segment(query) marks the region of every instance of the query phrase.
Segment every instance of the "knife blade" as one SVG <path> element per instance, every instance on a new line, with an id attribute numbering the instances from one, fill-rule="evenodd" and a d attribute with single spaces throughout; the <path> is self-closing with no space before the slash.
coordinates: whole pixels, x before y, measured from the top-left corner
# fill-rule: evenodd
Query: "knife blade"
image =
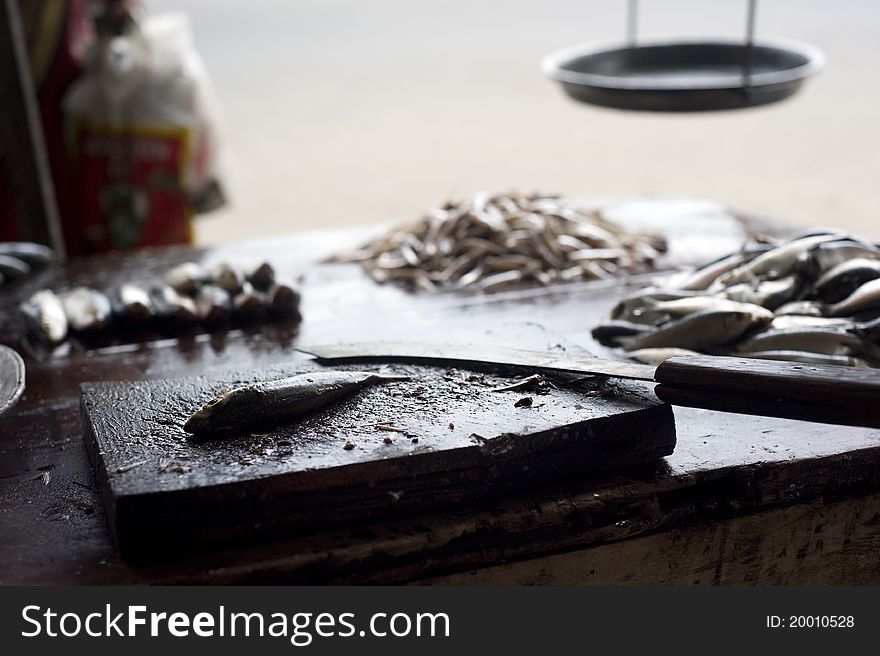
<path id="1" fill-rule="evenodd" d="M 438 345 L 413 342 L 378 342 L 319 345 L 298 348 L 303 352 L 313 356 L 322 364 L 389 362 L 454 365 L 459 366 L 490 365 L 526 368 L 532 370 L 590 374 L 658 383 L 653 390 L 659 398 L 674 405 L 695 407 L 720 411 L 839 424 L 880 427 L 880 370 L 833 365 L 820 365 L 724 356 L 679 356 L 668 359 L 656 367 L 589 356 L 525 350 L 488 345 Z"/>
<path id="2" fill-rule="evenodd" d="M 656 367 L 630 362 L 605 359 L 588 356 L 516 349 L 503 347 L 462 345 L 431 345 L 408 342 L 378 342 L 325 345 L 297 348 L 302 352 L 312 355 L 320 362 L 352 363 L 377 361 L 418 362 L 428 361 L 461 366 L 475 363 L 590 374 L 595 374 L 619 378 L 649 381 L 653 381 Z"/>

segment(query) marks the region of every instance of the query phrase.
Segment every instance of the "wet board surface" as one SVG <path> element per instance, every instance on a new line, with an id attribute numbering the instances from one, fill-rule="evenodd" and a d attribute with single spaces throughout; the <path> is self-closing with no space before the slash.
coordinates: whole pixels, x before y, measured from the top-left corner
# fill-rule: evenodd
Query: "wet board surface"
<path id="1" fill-rule="evenodd" d="M 80 410 L 81 382 L 154 380 L 247 371 L 293 361 L 299 344 L 411 339 L 471 345 L 488 344 L 535 350 L 576 347 L 597 356 L 621 357 L 592 340 L 589 330 L 623 297 L 650 283 L 648 276 L 484 295 L 459 293 L 413 294 L 391 285 L 378 285 L 353 264 L 321 264 L 330 253 L 357 247 L 374 234 L 349 228 L 206 248 L 170 248 L 79 258 L 6 288 L 0 298 L 0 341 L 18 349 L 27 363 L 27 389 L 18 404 L 0 422 L 0 584 L 313 583 L 317 582 L 395 584 L 458 571 L 466 581 L 505 582 L 471 575 L 517 564 L 534 573 L 531 582 L 565 584 L 587 582 L 691 585 L 695 583 L 830 584 L 880 582 L 876 553 L 880 538 L 880 431 L 675 407 L 676 448 L 655 467 L 569 478 L 482 501 L 322 529 L 271 540 L 178 554 L 146 564 L 120 558 L 110 532 L 102 498 L 106 487 L 95 479 L 86 449 Z M 46 354 L 26 346 L 16 305 L 42 286 L 60 289 L 81 284 L 103 289 L 121 280 L 148 282 L 181 261 L 246 263 L 268 258 L 282 276 L 303 285 L 303 322 L 295 324 L 254 324 L 206 333 L 195 328 L 176 335 L 106 335 L 89 345 L 73 340 Z M 612 203 L 610 216 L 627 225 L 651 226 L 671 240 L 664 267 L 707 261 L 739 247 L 747 231 L 791 235 L 793 228 L 751 219 L 745 226 L 709 202 L 644 197 Z M 562 574 L 553 575 L 548 554 L 582 554 L 586 559 Z M 599 551 L 610 555 L 604 567 L 588 559 Z M 733 520 L 748 526 L 744 533 L 729 524 Z M 831 538 L 831 519 L 842 531 Z M 160 535 L 163 528 L 147 526 L 146 531 Z"/>
<path id="2" fill-rule="evenodd" d="M 387 365 L 381 371 L 406 374 L 411 380 L 365 388 L 354 395 L 292 423 L 254 434 L 209 441 L 192 440 L 181 428 L 194 409 L 227 388 L 259 380 L 269 380 L 324 369 L 304 357 L 289 364 L 237 374 L 123 383 L 84 383 L 81 408 L 87 446 L 100 485 L 109 522 L 122 554 L 133 556 L 171 551 L 191 545 L 308 531 L 318 528 L 452 506 L 513 491 L 538 483 L 630 468 L 654 461 L 674 451 L 675 431 L 671 409 L 657 400 L 648 386 L 580 376 L 549 377 L 545 389 L 497 391 L 532 372 L 492 368 L 452 369 L 410 365 Z M 526 396 L 532 399 L 530 407 L 515 405 Z M 338 369 L 371 370 L 379 369 L 351 366 Z"/>

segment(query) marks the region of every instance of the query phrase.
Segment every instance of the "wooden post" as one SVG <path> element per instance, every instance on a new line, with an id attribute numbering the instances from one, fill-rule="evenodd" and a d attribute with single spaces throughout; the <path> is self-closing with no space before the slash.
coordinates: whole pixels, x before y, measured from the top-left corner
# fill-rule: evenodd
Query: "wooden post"
<path id="1" fill-rule="evenodd" d="M 0 0 L 0 97 L 3 106 L 0 112 L 0 137 L 5 148 L 6 161 L 19 219 L 20 236 L 24 240 L 48 244 L 54 249 L 59 260 L 65 260 L 66 251 L 40 119 L 35 88 L 31 74 L 26 44 L 17 0 Z"/>

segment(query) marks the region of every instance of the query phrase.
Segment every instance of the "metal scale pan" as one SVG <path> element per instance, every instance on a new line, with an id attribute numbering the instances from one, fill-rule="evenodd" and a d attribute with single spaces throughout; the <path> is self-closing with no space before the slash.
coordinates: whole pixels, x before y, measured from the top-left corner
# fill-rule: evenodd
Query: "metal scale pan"
<path id="1" fill-rule="evenodd" d="M 11 409 L 16 403 L 24 390 L 25 384 L 25 366 L 23 361 L 16 351 L 0 344 L 0 415 Z"/>
<path id="2" fill-rule="evenodd" d="M 820 70 L 824 63 L 824 55 L 815 47 L 790 41 L 754 39 L 756 0 L 749 0 L 746 38 L 744 42 L 722 41 L 636 43 L 637 0 L 630 0 L 628 14 L 628 42 L 623 45 L 586 44 L 551 54 L 543 62 L 544 74 L 560 83 L 567 94 L 577 101 L 601 106 L 633 110 L 682 112 L 745 108 L 777 102 L 789 97 L 800 88 L 806 78 Z"/>

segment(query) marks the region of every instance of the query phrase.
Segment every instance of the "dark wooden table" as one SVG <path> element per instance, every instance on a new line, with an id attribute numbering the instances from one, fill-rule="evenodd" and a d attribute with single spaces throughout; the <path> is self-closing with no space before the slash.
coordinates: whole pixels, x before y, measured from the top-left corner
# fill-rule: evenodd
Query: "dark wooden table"
<path id="1" fill-rule="evenodd" d="M 422 337 L 440 341 L 503 342 L 515 347 L 547 349 L 571 344 L 607 355 L 589 336 L 589 328 L 624 291 L 645 283 L 645 278 L 478 296 L 455 294 L 414 294 L 372 282 L 354 265 L 317 265 L 328 252 L 358 244 L 365 233 L 353 230 L 231 245 L 206 251 L 171 249 L 78 260 L 0 293 L 0 341 L 21 349 L 28 365 L 27 392 L 17 407 L 0 421 L 0 584 L 368 582 L 372 583 L 585 584 L 855 584 L 880 582 L 880 431 L 676 408 L 678 441 L 675 453 L 653 468 L 587 480 L 570 480 L 474 506 L 235 548 L 207 547 L 194 554 L 142 564 L 126 564 L 115 555 L 83 442 L 79 411 L 79 383 L 86 381 L 164 378 L 256 367 L 292 357 L 297 343 Z M 172 263 L 196 258 L 206 261 L 268 259 L 287 277 L 302 277 L 304 323 L 299 326 L 273 324 L 210 334 L 193 331 L 179 337 L 155 334 L 134 343 L 111 339 L 72 346 L 50 356 L 22 346 L 16 304 L 36 288 L 81 283 L 104 287 L 123 278 L 145 279 Z M 710 206 L 666 200 L 619 207 L 621 220 L 661 224 L 674 243 L 666 265 L 732 248 L 742 237 L 742 229 Z"/>

